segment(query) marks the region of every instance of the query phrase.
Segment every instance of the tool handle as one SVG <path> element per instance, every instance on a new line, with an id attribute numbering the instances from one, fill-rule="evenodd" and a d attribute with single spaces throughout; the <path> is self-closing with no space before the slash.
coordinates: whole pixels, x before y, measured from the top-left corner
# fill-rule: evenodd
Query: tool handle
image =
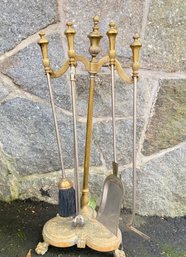
<path id="1" fill-rule="evenodd" d="M 76 65 L 75 56 L 76 56 L 74 48 L 74 39 L 76 32 L 73 27 L 73 26 L 72 22 L 67 22 L 67 28 L 64 33 L 66 36 L 68 44 L 68 53 L 70 65 Z"/>
<path id="2" fill-rule="evenodd" d="M 56 112 L 54 102 L 53 92 L 50 80 L 50 76 L 49 72 L 47 72 L 47 76 L 48 84 L 50 99 L 52 110 L 53 117 L 55 128 L 57 143 L 59 156 L 61 165 L 62 173 L 62 177 L 65 178 L 65 173 L 63 161 L 62 146 L 59 132 L 59 128 L 58 126 Z"/>
<path id="3" fill-rule="evenodd" d="M 99 17 L 97 16 L 96 15 L 93 19 L 94 24 L 93 29 L 94 30 L 90 33 L 89 33 L 88 37 L 90 41 L 89 53 L 91 54 L 92 58 L 92 62 L 97 62 L 96 60 L 96 56 L 99 54 L 100 50 L 99 44 L 102 37 L 102 36 L 99 30 Z"/>
<path id="4" fill-rule="evenodd" d="M 115 43 L 116 37 L 118 33 L 116 29 L 116 26 L 114 22 L 110 22 L 109 27 L 110 25 L 110 28 L 107 33 L 107 34 L 109 41 L 109 54 L 110 62 L 111 66 L 113 64 L 115 64 L 116 51 L 115 50 Z"/>
<path id="5" fill-rule="evenodd" d="M 48 56 L 48 41 L 45 36 L 45 33 L 41 31 L 39 34 L 40 38 L 40 41 L 39 39 L 38 43 L 40 46 L 42 54 L 43 62 L 44 67 L 46 72 L 50 72 L 50 62 Z"/>
<path id="6" fill-rule="evenodd" d="M 72 66 L 70 68 L 70 79 L 71 85 L 72 99 L 72 103 L 73 121 L 73 125 L 74 143 L 74 172 L 76 184 L 75 182 L 76 190 L 75 189 L 76 194 L 76 216 L 78 216 L 80 212 L 80 191 L 79 178 L 78 169 L 79 165 L 78 158 L 78 148 L 77 129 L 77 122 L 76 103 L 76 93 L 75 74 L 75 68 L 76 67 Z"/>
<path id="7" fill-rule="evenodd" d="M 140 49 L 142 46 L 142 45 L 139 40 L 139 35 L 140 34 L 136 33 L 133 38 L 134 40 L 134 42 L 129 46 L 132 48 L 133 58 L 133 67 L 132 65 L 133 73 L 133 77 L 138 77 L 139 75 L 139 53 Z"/>
<path id="8" fill-rule="evenodd" d="M 116 146 L 116 130 L 115 113 L 115 77 L 114 66 L 115 65 L 111 64 L 111 88 L 112 104 L 112 124 L 113 140 L 113 150 L 114 162 L 117 163 L 117 159 Z"/>

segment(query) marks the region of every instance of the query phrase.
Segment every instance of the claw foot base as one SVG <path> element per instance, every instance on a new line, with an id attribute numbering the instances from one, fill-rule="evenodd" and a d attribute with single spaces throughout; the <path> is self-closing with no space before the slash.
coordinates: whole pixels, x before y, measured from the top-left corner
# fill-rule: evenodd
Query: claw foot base
<path id="1" fill-rule="evenodd" d="M 126 256 L 123 250 L 120 250 L 118 249 L 114 251 L 114 257 L 126 257 Z"/>
<path id="2" fill-rule="evenodd" d="M 37 254 L 44 255 L 48 250 L 48 248 L 49 244 L 45 242 L 39 242 L 35 250 Z"/>

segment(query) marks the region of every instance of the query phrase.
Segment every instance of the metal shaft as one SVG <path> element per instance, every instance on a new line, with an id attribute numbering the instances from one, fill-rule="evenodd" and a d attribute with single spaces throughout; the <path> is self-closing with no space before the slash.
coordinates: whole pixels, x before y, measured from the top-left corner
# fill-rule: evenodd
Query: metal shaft
<path id="1" fill-rule="evenodd" d="M 133 197 L 132 195 L 133 202 L 132 211 L 131 224 L 135 223 L 134 222 L 136 209 L 136 192 L 137 182 L 136 165 L 136 133 L 137 115 L 137 81 L 137 77 L 134 77 L 133 92 Z"/>
<path id="2" fill-rule="evenodd" d="M 51 87 L 50 75 L 48 71 L 47 74 L 47 78 L 49 91 L 50 99 L 52 110 L 53 117 L 55 128 L 57 142 L 58 148 L 58 152 L 60 160 L 62 173 L 62 177 L 65 178 L 65 173 L 63 161 L 62 147 L 59 131 L 57 120 L 55 108 L 53 94 L 52 85 Z"/>
<path id="3" fill-rule="evenodd" d="M 112 123 L 113 139 L 113 150 L 114 160 L 115 164 L 117 162 L 116 151 L 116 133 L 115 118 L 115 77 L 114 66 L 112 63 L 111 68 L 111 74 L 112 82 L 111 80 L 112 91 L 111 89 L 112 95 Z"/>
<path id="4" fill-rule="evenodd" d="M 136 133 L 137 115 L 137 78 L 138 77 L 134 76 L 133 81 L 133 185 L 132 202 L 133 202 L 132 207 L 132 214 L 130 222 L 127 225 L 128 228 L 135 233 L 147 240 L 151 239 L 150 238 L 149 236 L 140 231 L 134 227 L 135 218 L 136 210 L 136 198 L 137 180 L 136 161 L 137 156 L 136 153 Z"/>
<path id="5" fill-rule="evenodd" d="M 87 121 L 86 136 L 85 149 L 84 168 L 83 188 L 82 193 L 82 197 L 81 201 L 82 207 L 84 207 L 88 205 L 88 200 L 89 202 L 88 195 L 88 191 L 89 193 L 88 186 L 88 178 L 89 174 L 90 158 L 91 147 L 92 133 L 92 125 L 93 111 L 94 95 L 94 91 L 95 75 L 93 74 L 91 74 L 90 79 L 90 86 L 89 93 L 88 108 Z"/>
<path id="6" fill-rule="evenodd" d="M 71 83 L 72 101 L 73 120 L 73 127 L 74 145 L 74 157 L 75 155 L 74 162 L 74 168 L 75 182 L 76 202 L 76 215 L 79 215 L 80 209 L 80 191 L 79 178 L 78 169 L 79 165 L 78 160 L 78 149 L 77 130 L 77 125 L 76 120 L 77 122 L 76 104 L 76 93 L 75 74 L 75 67 L 73 66 L 71 67 L 70 68 L 70 79 Z"/>

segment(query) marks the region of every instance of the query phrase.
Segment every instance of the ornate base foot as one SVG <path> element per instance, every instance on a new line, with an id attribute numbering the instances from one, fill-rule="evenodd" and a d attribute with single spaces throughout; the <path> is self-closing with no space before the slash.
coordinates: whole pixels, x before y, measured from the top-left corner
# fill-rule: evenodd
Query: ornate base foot
<path id="1" fill-rule="evenodd" d="M 45 242 L 39 242 L 35 250 L 37 254 L 44 255 L 48 250 L 48 248 L 49 244 Z"/>
<path id="2" fill-rule="evenodd" d="M 123 250 L 120 250 L 118 249 L 114 251 L 114 257 L 126 257 L 126 256 Z"/>

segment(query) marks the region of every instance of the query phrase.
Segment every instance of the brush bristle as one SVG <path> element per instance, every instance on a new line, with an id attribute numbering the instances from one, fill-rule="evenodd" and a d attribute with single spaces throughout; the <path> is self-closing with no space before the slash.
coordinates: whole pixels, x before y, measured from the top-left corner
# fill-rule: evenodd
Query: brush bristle
<path id="1" fill-rule="evenodd" d="M 76 206 L 75 191 L 73 187 L 66 189 L 59 189 L 59 215 L 63 217 L 67 217 L 74 216 L 76 212 Z"/>

